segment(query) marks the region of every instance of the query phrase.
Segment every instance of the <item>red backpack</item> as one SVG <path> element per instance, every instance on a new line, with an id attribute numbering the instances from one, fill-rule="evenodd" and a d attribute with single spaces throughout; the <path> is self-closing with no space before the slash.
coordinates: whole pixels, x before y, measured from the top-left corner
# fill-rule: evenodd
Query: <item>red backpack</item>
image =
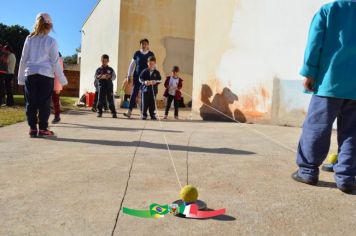
<path id="1" fill-rule="evenodd" d="M 3 47 L 0 47 L 0 74 L 6 74 L 8 71 L 8 52 L 5 51 Z"/>

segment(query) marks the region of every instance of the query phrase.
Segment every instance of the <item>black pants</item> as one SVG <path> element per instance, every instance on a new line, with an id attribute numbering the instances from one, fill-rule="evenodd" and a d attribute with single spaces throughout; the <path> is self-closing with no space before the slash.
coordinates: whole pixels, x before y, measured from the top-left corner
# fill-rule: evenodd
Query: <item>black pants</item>
<path id="1" fill-rule="evenodd" d="M 37 122 L 39 122 L 39 130 L 46 130 L 48 127 L 48 120 L 50 116 L 51 110 L 50 106 L 51 104 L 51 99 L 53 91 L 54 83 L 54 78 L 52 78 L 37 74 L 31 75 L 26 78 L 25 85 L 26 112 L 28 123 L 31 129 L 36 130 L 37 128 Z M 37 118 L 37 113 L 38 115 L 38 121 Z"/>
<path id="2" fill-rule="evenodd" d="M 169 95 L 168 94 L 166 107 L 165 111 L 165 115 L 167 116 L 169 112 L 172 102 L 174 101 L 174 113 L 175 117 L 178 117 L 179 107 L 180 101 L 176 99 L 175 100 L 175 96 Z"/>
<path id="3" fill-rule="evenodd" d="M 152 89 L 153 88 L 146 88 L 146 91 L 142 91 L 142 114 L 143 118 L 147 118 L 147 113 L 148 109 L 151 117 L 151 118 L 155 118 L 156 116 L 155 110 L 156 110 L 155 98 L 156 94 L 155 95 Z"/>
<path id="4" fill-rule="evenodd" d="M 13 90 L 13 81 L 14 75 L 12 74 L 0 74 L 0 105 L 5 103 L 5 94 L 6 96 L 6 105 L 8 106 L 12 106 L 14 105 Z"/>
<path id="5" fill-rule="evenodd" d="M 93 108 L 97 109 L 96 108 L 98 107 L 99 93 L 100 92 L 96 91 L 95 94 L 93 105 Z M 103 105 L 106 111 L 108 109 L 107 100 L 106 98 L 104 101 L 104 105 Z"/>
<path id="6" fill-rule="evenodd" d="M 99 96 L 98 103 L 98 113 L 102 114 L 104 105 L 106 103 L 106 99 L 107 100 L 109 107 L 110 111 L 111 109 L 112 114 L 116 114 L 116 111 L 114 101 L 113 86 L 113 82 L 110 80 L 99 80 L 99 91 L 98 98 Z"/>

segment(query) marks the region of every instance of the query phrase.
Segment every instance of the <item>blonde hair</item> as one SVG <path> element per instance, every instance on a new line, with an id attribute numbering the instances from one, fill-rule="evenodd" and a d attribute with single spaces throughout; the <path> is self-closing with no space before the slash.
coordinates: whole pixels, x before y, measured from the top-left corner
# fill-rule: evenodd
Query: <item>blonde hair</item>
<path id="1" fill-rule="evenodd" d="M 35 25 L 34 30 L 30 35 L 30 37 L 37 36 L 41 36 L 46 35 L 52 30 L 53 26 L 52 24 L 46 22 L 43 16 L 39 16 L 36 21 Z"/>

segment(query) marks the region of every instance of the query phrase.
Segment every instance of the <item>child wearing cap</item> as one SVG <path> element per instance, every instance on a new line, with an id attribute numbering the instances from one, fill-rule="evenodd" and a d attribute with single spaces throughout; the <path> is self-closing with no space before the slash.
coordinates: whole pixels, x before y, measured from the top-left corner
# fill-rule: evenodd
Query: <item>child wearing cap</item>
<path id="1" fill-rule="evenodd" d="M 356 1 L 350 0 L 340 0 L 324 5 L 315 15 L 311 25 L 304 63 L 300 74 L 305 77 L 304 84 L 305 90 L 313 94 L 306 119 L 303 126 L 303 131 L 300 139 L 297 156 L 298 171 L 293 174 L 292 178 L 296 181 L 312 185 L 318 184 L 319 176 L 319 168 L 327 156 L 330 146 L 333 123 L 337 118 L 338 145 L 339 145 L 338 161 L 333 168 L 335 172 L 335 179 L 338 189 L 346 193 L 352 193 L 356 188 L 356 76 L 356 29 L 353 24 L 356 20 Z"/>
<path id="2" fill-rule="evenodd" d="M 54 87 L 54 76 L 57 75 L 60 83 L 63 86 L 68 83 L 61 66 L 59 58 L 59 53 L 57 43 L 55 39 L 49 36 L 49 34 L 53 27 L 51 17 L 46 13 L 39 13 L 36 18 L 35 29 L 27 38 L 24 44 L 18 75 L 18 85 L 25 85 L 26 110 L 27 120 L 30 127 L 29 137 L 35 137 L 39 136 L 43 137 L 52 136 L 55 134 L 48 129 L 48 121 L 51 109 L 50 110 L 51 99 Z"/>
<path id="3" fill-rule="evenodd" d="M 172 69 L 172 74 L 166 78 L 164 85 L 166 89 L 164 95 L 167 99 L 167 100 L 164 119 L 168 118 L 169 111 L 173 101 L 174 101 L 174 115 L 175 119 L 179 119 L 179 107 L 182 97 L 181 91 L 180 91 L 183 86 L 183 81 L 179 76 L 179 72 L 180 70 L 178 66 L 174 66 Z"/>

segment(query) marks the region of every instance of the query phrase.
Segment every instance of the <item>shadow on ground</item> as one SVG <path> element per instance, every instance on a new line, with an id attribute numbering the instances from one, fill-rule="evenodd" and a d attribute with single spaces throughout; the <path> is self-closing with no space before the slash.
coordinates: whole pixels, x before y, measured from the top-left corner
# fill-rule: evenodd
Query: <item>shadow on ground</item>
<path id="1" fill-rule="evenodd" d="M 95 126 L 79 124 L 69 123 L 63 123 L 63 121 L 60 125 L 56 125 L 56 127 L 66 128 L 79 129 L 92 129 L 99 130 L 118 131 L 131 131 L 135 132 L 142 131 L 142 128 L 133 128 L 123 127 L 103 126 Z M 183 133 L 183 131 L 173 130 L 150 129 L 144 128 L 144 130 L 149 131 L 161 132 L 176 133 Z"/>
<path id="2" fill-rule="evenodd" d="M 333 182 L 319 181 L 317 187 L 326 188 L 331 188 L 335 189 L 337 188 L 336 183 Z M 348 194 L 350 195 L 355 195 L 356 197 L 356 190 L 355 190 L 351 193 Z"/>
<path id="3" fill-rule="evenodd" d="M 99 140 L 91 139 L 84 139 L 62 138 L 57 137 L 50 140 L 61 142 L 81 143 L 107 146 L 128 147 L 137 147 L 137 146 L 145 148 L 166 150 L 167 148 L 166 144 L 157 143 L 142 141 L 134 141 L 130 142 L 124 141 Z M 257 153 L 241 150 L 229 148 L 209 148 L 188 146 L 172 144 L 169 145 L 171 150 L 180 151 L 194 152 L 201 153 L 221 154 L 238 155 L 252 155 Z"/>

